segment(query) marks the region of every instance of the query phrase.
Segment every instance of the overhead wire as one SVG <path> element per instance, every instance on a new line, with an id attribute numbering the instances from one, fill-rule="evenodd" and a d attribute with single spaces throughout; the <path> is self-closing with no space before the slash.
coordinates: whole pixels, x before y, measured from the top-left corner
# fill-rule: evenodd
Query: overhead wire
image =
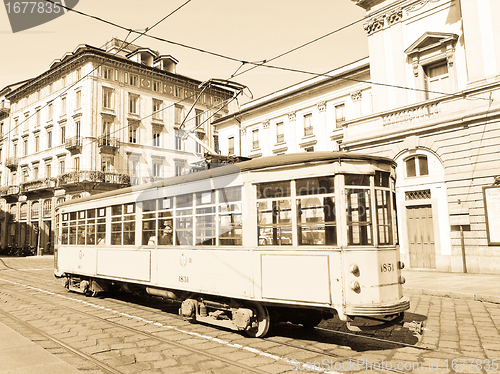
<path id="1" fill-rule="evenodd" d="M 168 14 L 160 20 L 150 27 L 148 27 L 134 39 L 130 42 L 125 45 L 125 41 L 124 40 L 121 46 L 114 54 L 116 56 L 119 52 L 138 39 L 142 36 L 146 35 L 146 33 L 171 16 L 187 4 L 193 0 L 186 0 L 186 1 Z M 90 72 L 83 76 L 74 83 L 64 90 L 57 96 L 54 99 L 62 96 L 66 93 L 73 87 L 95 71 L 104 64 L 102 63 L 93 68 Z M 9 128 L 9 130 L 5 136 L 9 136 L 10 133 L 18 128 L 27 121 L 38 113 L 42 109 L 48 106 L 49 104 L 48 102 L 42 107 L 37 110 L 31 115 L 27 117 L 13 128 Z M 71 8 L 68 8 L 59 3 L 56 3 L 52 0 L 43 0 L 54 4 L 63 8 L 71 10 Z M 128 33 L 126 39 L 133 32 L 138 32 L 131 29 L 127 29 Z M 97 17 L 92 17 L 100 20 L 102 20 Z"/>
<path id="2" fill-rule="evenodd" d="M 150 27 L 148 27 L 138 36 L 130 42 L 125 45 L 124 46 L 125 40 L 123 41 L 122 45 L 113 55 L 115 56 L 126 47 L 131 44 L 142 36 L 146 35 L 146 33 L 152 29 L 186 5 L 193 0 L 187 0 L 181 5 Z M 85 78 L 92 74 L 96 70 L 103 65 L 102 63 L 98 65 L 88 73 L 83 76 L 74 83 L 64 90 L 57 96 L 54 99 L 62 96 L 66 93 Z M 16 126 L 14 128 L 10 128 L 6 135 L 7 136 L 14 130 L 20 126 L 35 115 L 40 110 L 48 106 L 47 102 L 43 107 L 41 107 L 30 116 L 26 118 Z M 66 9 L 72 9 L 66 7 L 61 4 L 57 3 L 52 0 L 43 0 L 59 6 Z M 138 32 L 131 29 L 127 29 L 128 33 L 126 39 L 133 32 Z M 94 18 L 99 18 L 97 17 L 91 17 Z"/>
<path id="3" fill-rule="evenodd" d="M 270 62 L 304 47 L 323 39 L 367 19 L 363 17 L 348 24 L 327 33 L 323 35 L 280 54 L 270 59 L 257 62 L 248 61 L 230 56 L 170 40 L 149 34 L 144 34 L 145 37 L 153 39 L 170 44 L 197 51 L 203 53 L 208 54 L 232 61 L 237 62 L 241 64 L 232 76 L 239 76 L 258 67 L 265 67 L 273 69 L 318 76 L 332 77 L 325 73 L 319 73 L 279 66 L 266 65 Z M 458 94 L 422 89 L 400 85 L 391 84 L 358 79 L 349 78 L 349 80 L 358 82 L 398 89 L 417 91 L 452 97 L 463 96 L 463 94 Z M 58 5 L 67 10 L 111 25 L 127 31 L 138 33 L 137 31 L 98 17 L 58 4 Z M 238 73 L 242 66 L 247 64 L 254 65 L 252 68 Z M 490 100 L 486 98 L 476 98 L 474 99 Z M 339 77 L 339 79 L 348 79 L 345 77 Z M 44 0 L 53 3 L 53 0 Z"/>
<path id="4" fill-rule="evenodd" d="M 239 76 L 259 67 L 265 67 L 265 68 L 285 71 L 310 75 L 317 77 L 322 77 L 333 78 L 329 73 L 318 73 L 300 69 L 289 68 L 280 66 L 270 65 L 268 63 L 277 59 L 314 43 L 331 35 L 354 25 L 365 19 L 364 17 L 325 34 L 310 41 L 293 48 L 274 57 L 260 62 L 252 62 L 213 52 L 200 48 L 154 36 L 146 33 L 191 1 L 192 0 L 188 0 L 152 26 L 146 29 L 141 33 L 137 31 L 99 17 L 67 7 L 59 3 L 57 5 L 67 10 L 119 28 L 128 31 L 129 35 L 132 33 L 139 33 L 135 39 L 127 44 L 128 45 L 132 43 L 140 37 L 143 36 L 161 41 L 167 43 L 209 54 L 222 58 L 241 63 L 240 67 L 230 76 L 233 78 Z M 463 93 L 448 93 L 385 83 L 376 82 L 348 77 L 335 77 L 335 78 L 363 83 L 383 86 L 393 88 L 409 90 L 436 94 L 451 97 L 463 97 Z M 69 87 L 57 97 L 60 97 L 75 85 L 103 64 L 99 64 L 96 68 Z M 237 72 L 246 64 L 252 64 L 252 67 L 241 72 Z M 35 115 L 35 113 L 17 125 L 20 126 L 28 119 Z M 486 98 L 477 97 L 474 99 L 491 100 Z M 53 0 L 46 0 L 44 1 L 56 4 Z M 118 50 L 115 55 L 119 52 Z"/>

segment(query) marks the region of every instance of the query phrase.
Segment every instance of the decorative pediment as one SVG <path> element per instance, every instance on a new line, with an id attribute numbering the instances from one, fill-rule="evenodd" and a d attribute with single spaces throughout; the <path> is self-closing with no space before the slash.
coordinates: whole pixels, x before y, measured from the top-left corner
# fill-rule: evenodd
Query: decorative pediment
<path id="1" fill-rule="evenodd" d="M 414 54 L 423 52 L 432 49 L 443 46 L 447 46 L 455 43 L 458 39 L 458 35 L 451 33 L 430 32 L 426 32 L 419 38 L 409 47 L 405 51 L 406 54 L 410 56 Z"/>

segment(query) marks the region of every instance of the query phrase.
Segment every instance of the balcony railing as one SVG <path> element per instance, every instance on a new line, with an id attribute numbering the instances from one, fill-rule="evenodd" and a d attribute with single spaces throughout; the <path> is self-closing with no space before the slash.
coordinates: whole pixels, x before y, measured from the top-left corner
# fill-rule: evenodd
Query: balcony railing
<path id="1" fill-rule="evenodd" d="M 281 143 L 285 142 L 285 139 L 284 134 L 277 134 L 277 143 Z"/>
<path id="2" fill-rule="evenodd" d="M 109 135 L 105 135 L 98 138 L 98 144 L 101 149 L 101 152 L 108 153 L 115 153 L 118 149 L 120 146 L 120 142 L 118 138 L 107 136 Z"/>
<path id="3" fill-rule="evenodd" d="M 43 179 L 39 179 L 22 183 L 20 186 L 21 193 L 38 192 L 46 190 L 50 190 L 54 189 L 57 185 L 57 179 L 55 178 L 41 178 Z"/>
<path id="4" fill-rule="evenodd" d="M 82 146 L 83 142 L 83 138 L 79 136 L 75 136 L 66 140 L 65 144 L 65 148 L 71 152 L 76 152 L 81 151 Z"/>
<path id="5" fill-rule="evenodd" d="M 129 175 L 117 173 L 97 171 L 81 170 L 83 171 L 76 171 L 62 174 L 58 176 L 58 185 L 61 187 L 65 187 L 69 185 L 88 182 L 91 183 L 105 183 L 121 185 L 130 185 L 130 179 Z"/>
<path id="6" fill-rule="evenodd" d="M 313 127 L 305 127 L 304 130 L 304 136 L 312 136 L 314 134 L 313 131 Z"/>
<path id="7" fill-rule="evenodd" d="M 411 108 L 406 109 L 389 113 L 381 116 L 382 120 L 383 126 L 386 126 L 401 123 L 408 122 L 421 119 L 425 119 L 434 116 L 440 112 L 440 106 L 438 102 L 431 103 L 427 103 L 415 106 Z"/>
<path id="8" fill-rule="evenodd" d="M 18 167 L 19 161 L 17 157 L 10 157 L 6 159 L 6 165 L 8 168 L 15 169 Z"/>
<path id="9" fill-rule="evenodd" d="M 7 197 L 20 194 L 20 187 L 15 185 L 10 185 L 12 186 L 5 187 L 0 190 L 0 197 L 2 197 L 7 198 Z"/>

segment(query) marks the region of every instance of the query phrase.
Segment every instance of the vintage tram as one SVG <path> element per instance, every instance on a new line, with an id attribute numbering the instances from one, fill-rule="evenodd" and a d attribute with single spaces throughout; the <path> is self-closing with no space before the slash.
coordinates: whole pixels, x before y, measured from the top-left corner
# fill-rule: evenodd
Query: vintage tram
<path id="1" fill-rule="evenodd" d="M 55 273 L 69 290 L 91 294 L 118 288 L 180 301 L 179 313 L 186 318 L 246 332 L 250 336 L 259 337 L 266 334 L 272 322 L 286 321 L 314 327 L 326 315 L 337 314 L 352 329 L 357 329 L 353 321 L 357 317 L 376 319 L 382 327 L 400 321 L 409 306 L 409 299 L 402 294 L 403 277 L 397 242 L 395 203 L 395 163 L 388 158 L 343 152 L 306 152 L 261 158 L 69 201 L 56 207 L 57 243 L 55 247 Z"/>

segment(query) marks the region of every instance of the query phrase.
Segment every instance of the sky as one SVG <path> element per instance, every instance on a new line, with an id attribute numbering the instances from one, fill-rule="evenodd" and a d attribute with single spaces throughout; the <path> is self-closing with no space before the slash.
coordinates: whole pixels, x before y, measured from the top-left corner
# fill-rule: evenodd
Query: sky
<path id="1" fill-rule="evenodd" d="M 243 61 L 260 62 L 274 57 L 356 21 L 361 21 L 338 32 L 271 62 L 272 65 L 318 73 L 323 73 L 368 56 L 367 36 L 363 28 L 364 10 L 349 0 L 192 0 L 147 33 L 148 34 Z M 0 5 L 0 89 L 9 84 L 34 77 L 46 71 L 51 63 L 68 52 L 73 52 L 80 43 L 100 47 L 113 36 L 124 40 L 129 32 L 108 24 L 71 12 L 44 24 L 24 31 L 13 33 L 8 19 L 7 8 Z M 130 29 L 144 31 L 187 1 L 181 0 L 80 0 L 74 9 L 115 23 Z M 168 43 L 142 36 L 132 43 L 174 56 L 178 60 L 177 73 L 203 81 L 210 78 L 229 79 L 236 71 L 241 72 L 252 66 Z M 255 99 L 310 78 L 312 75 L 259 67 L 232 79 L 237 82 L 247 86 Z M 133 41 L 139 34 L 130 34 L 126 41 Z"/>

